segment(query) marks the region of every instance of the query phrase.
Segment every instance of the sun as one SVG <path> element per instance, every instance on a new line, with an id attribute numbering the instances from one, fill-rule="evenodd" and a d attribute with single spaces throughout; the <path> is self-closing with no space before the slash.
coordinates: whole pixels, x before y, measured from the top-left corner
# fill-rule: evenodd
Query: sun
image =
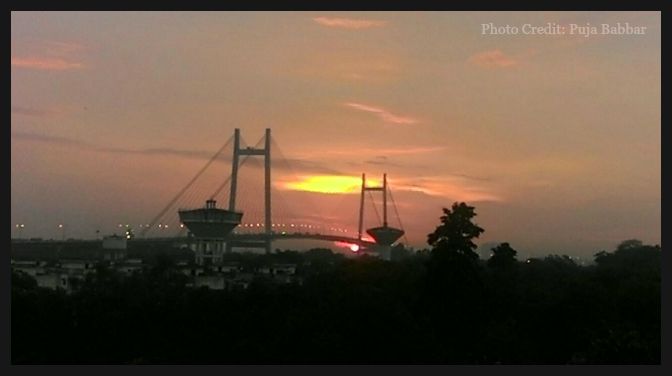
<path id="1" fill-rule="evenodd" d="M 361 177 L 354 176 L 334 175 L 315 175 L 311 176 L 304 176 L 299 180 L 282 183 L 283 188 L 291 190 L 305 191 L 312 192 L 332 194 L 347 194 L 360 192 L 361 186 Z M 378 183 L 372 180 L 371 184 L 376 184 Z"/>

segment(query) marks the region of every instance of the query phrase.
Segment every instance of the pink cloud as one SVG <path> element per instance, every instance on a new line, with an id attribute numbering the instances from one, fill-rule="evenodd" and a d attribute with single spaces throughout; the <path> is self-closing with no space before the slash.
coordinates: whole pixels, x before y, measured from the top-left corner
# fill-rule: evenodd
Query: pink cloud
<path id="1" fill-rule="evenodd" d="M 364 51 L 359 49 L 355 51 L 338 49 L 338 51 L 324 51 L 317 54 L 310 54 L 298 61 L 291 60 L 291 65 L 278 66 L 282 73 L 290 72 L 304 78 L 308 78 L 312 80 L 326 80 L 332 82 L 341 83 L 345 80 L 354 82 L 372 84 L 381 84 L 394 82 L 407 73 L 405 58 L 379 51 L 371 50 Z"/>
<path id="2" fill-rule="evenodd" d="M 80 61 L 79 55 L 85 48 L 83 45 L 73 42 L 54 41 L 30 38 L 16 43 L 16 51 L 12 51 L 11 66 L 24 69 L 48 70 L 57 71 L 77 69 L 81 69 L 86 66 Z"/>
<path id="3" fill-rule="evenodd" d="M 57 56 L 65 56 L 84 49 L 84 46 L 78 43 L 68 42 L 48 41 L 44 41 L 42 44 L 45 51 L 48 55 Z"/>
<path id="4" fill-rule="evenodd" d="M 346 155 L 370 156 L 391 155 L 411 155 L 436 152 L 447 149 L 445 146 L 418 146 L 416 147 L 388 148 L 374 148 L 358 147 L 354 150 L 345 150 L 341 149 L 337 150 L 317 150 L 314 154 Z"/>
<path id="5" fill-rule="evenodd" d="M 482 52 L 471 56 L 468 60 L 471 63 L 478 66 L 488 68 L 506 68 L 515 66 L 519 64 L 518 60 L 506 55 L 500 49 L 491 50 Z"/>
<path id="6" fill-rule="evenodd" d="M 384 121 L 388 123 L 398 124 L 405 125 L 415 124 L 419 122 L 418 120 L 410 117 L 400 116 L 393 114 L 387 110 L 382 108 L 358 103 L 349 102 L 343 105 L 362 111 L 376 114 L 378 116 Z"/>
<path id="7" fill-rule="evenodd" d="M 364 19 L 336 18 L 323 17 L 317 17 L 312 19 L 323 26 L 350 29 L 363 29 L 377 27 L 381 27 L 385 25 L 387 21 Z"/>
<path id="8" fill-rule="evenodd" d="M 499 195 L 480 183 L 467 178 L 455 176 L 437 176 L 435 177 L 417 177 L 410 179 L 391 179 L 390 183 L 396 190 L 422 193 L 431 196 L 448 198 L 452 200 L 472 202 L 500 202 L 504 199 Z"/>
<path id="9" fill-rule="evenodd" d="M 446 146 L 410 146 L 382 148 L 372 148 L 361 145 L 355 145 L 350 147 L 323 148 L 299 151 L 294 154 L 297 161 L 304 161 L 308 160 L 313 161 L 323 158 L 333 158 L 356 157 L 357 161 L 368 160 L 372 160 L 390 166 L 396 163 L 387 160 L 389 157 L 400 156 L 408 156 L 437 153 L 444 151 L 449 148 Z M 333 173 L 340 173 L 341 171 L 331 169 L 326 172 Z M 310 166 L 306 166 L 306 170 L 313 170 Z"/>
<path id="10" fill-rule="evenodd" d="M 45 70 L 61 70 L 80 69 L 84 67 L 83 63 L 67 61 L 61 58 L 37 57 L 12 57 L 11 61 L 11 65 L 18 68 Z"/>
<path id="11" fill-rule="evenodd" d="M 63 112 L 51 109 L 40 109 L 27 107 L 17 106 L 11 106 L 11 114 L 16 115 L 30 116 L 37 117 L 47 117 L 59 115 Z"/>
<path id="12" fill-rule="evenodd" d="M 370 152 L 371 154 L 402 155 L 414 154 L 429 153 L 444 150 L 448 147 L 440 146 L 429 146 L 427 147 L 416 147 L 398 148 L 394 149 L 390 148 L 378 149 L 364 149 L 364 152 Z M 362 150 L 358 148 L 358 153 L 361 154 Z"/>

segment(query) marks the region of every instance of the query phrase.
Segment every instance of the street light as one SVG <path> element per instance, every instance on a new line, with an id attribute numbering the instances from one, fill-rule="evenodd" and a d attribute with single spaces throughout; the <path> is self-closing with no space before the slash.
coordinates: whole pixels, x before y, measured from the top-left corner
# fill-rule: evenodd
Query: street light
<path id="1" fill-rule="evenodd" d="M 21 224 L 16 224 L 16 226 L 15 226 L 18 230 L 18 238 L 21 239 L 22 237 L 22 231 L 25 226 L 23 223 L 19 223 Z"/>
<path id="2" fill-rule="evenodd" d="M 62 224 L 58 224 L 58 228 L 61 229 L 62 240 L 65 240 L 65 226 Z"/>

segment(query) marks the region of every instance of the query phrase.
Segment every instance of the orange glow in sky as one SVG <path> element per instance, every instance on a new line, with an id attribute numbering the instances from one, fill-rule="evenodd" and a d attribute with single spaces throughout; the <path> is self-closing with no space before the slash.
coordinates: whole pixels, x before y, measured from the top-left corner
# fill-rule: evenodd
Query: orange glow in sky
<path id="1" fill-rule="evenodd" d="M 230 194 L 233 142 L 190 187 L 189 181 L 239 128 L 243 147 L 262 147 L 265 128 L 271 128 L 272 224 L 296 224 L 283 230 L 338 235 L 347 241 L 339 250 L 352 255 L 350 244 L 359 243 L 364 254 L 370 237 L 357 242 L 362 172 L 368 187 L 380 187 L 385 173 L 388 180 L 387 212 L 391 227 L 404 228 L 409 246 L 427 248 L 427 237 L 439 224 L 443 208 L 462 201 L 476 208 L 476 223 L 485 229 L 478 246 L 508 242 L 525 256 L 572 253 L 590 258 L 599 250 L 610 250 L 624 239 L 637 238 L 650 245 L 661 242 L 661 12 L 47 12 L 11 12 L 11 237 L 61 239 L 60 223 L 74 239 L 93 239 L 119 232 L 118 223 L 149 223 L 182 190 L 183 194 L 169 206 L 147 237 L 172 235 L 181 230 L 177 209 L 201 207 L 216 190 L 220 207 L 226 207 Z M 645 35 L 538 35 L 482 35 L 481 25 L 545 25 L 549 22 L 566 25 L 628 24 L 648 27 Z M 236 205 L 247 225 L 265 222 L 263 159 L 251 158 L 238 172 Z M 365 194 L 363 230 L 382 225 L 382 191 Z M 304 250 L 305 240 L 289 240 L 288 249 Z M 614 153 L 627 146 L 637 153 Z"/>
<path id="2" fill-rule="evenodd" d="M 341 194 L 358 193 L 361 189 L 361 177 L 357 176 L 320 175 L 316 175 L 314 176 L 306 176 L 297 181 L 292 181 L 284 183 L 283 186 L 286 189 L 321 193 L 336 194 Z M 367 178 L 367 186 L 378 186 L 380 183 L 376 180 L 369 181 Z"/>

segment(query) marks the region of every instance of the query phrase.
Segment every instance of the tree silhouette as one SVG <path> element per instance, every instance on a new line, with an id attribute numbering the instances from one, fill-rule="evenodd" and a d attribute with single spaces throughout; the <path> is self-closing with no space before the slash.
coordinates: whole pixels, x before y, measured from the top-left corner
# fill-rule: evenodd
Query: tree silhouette
<path id="1" fill-rule="evenodd" d="M 442 223 L 436 228 L 434 232 L 428 235 L 428 244 L 433 246 L 433 253 L 456 253 L 465 256 L 470 259 L 474 260 L 478 260 L 478 255 L 474 250 L 478 247 L 472 240 L 479 237 L 484 231 L 484 229 L 473 223 L 471 218 L 476 217 L 475 208 L 464 203 L 456 203 L 452 204 L 452 209 L 443 208 L 444 215 L 440 218 Z"/>
<path id="2" fill-rule="evenodd" d="M 484 318 L 482 269 L 478 262 L 478 254 L 474 251 L 477 247 L 473 240 L 485 231 L 471 221 L 476 214 L 473 207 L 463 203 L 455 202 L 451 209 L 443 208 L 444 215 L 440 218 L 442 223 L 432 233 L 428 234 L 428 244 L 432 246 L 431 256 L 427 265 L 427 276 L 423 304 L 428 313 L 430 322 L 438 339 L 436 351 L 438 358 L 451 363 L 477 363 L 482 355 L 478 339 L 482 337 L 480 324 Z"/>
<path id="3" fill-rule="evenodd" d="M 617 246 L 617 251 L 621 251 L 623 250 L 640 248 L 643 246 L 643 242 L 641 240 L 637 239 L 630 239 L 628 240 L 623 241 Z"/>
<path id="4" fill-rule="evenodd" d="M 510 246 L 508 242 L 505 242 L 492 249 L 493 253 L 492 257 L 488 259 L 487 263 L 489 267 L 506 267 L 510 266 L 515 265 L 516 261 L 516 257 L 517 251 Z"/>

